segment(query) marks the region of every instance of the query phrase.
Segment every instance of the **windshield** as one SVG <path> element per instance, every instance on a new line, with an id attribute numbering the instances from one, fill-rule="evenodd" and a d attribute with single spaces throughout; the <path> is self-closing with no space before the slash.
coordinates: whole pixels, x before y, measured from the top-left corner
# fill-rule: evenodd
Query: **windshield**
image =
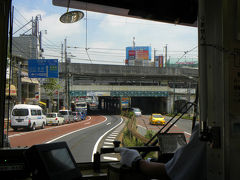
<path id="1" fill-rule="evenodd" d="M 76 23 L 63 23 L 58 20 L 66 12 L 68 7 L 54 6 L 51 0 L 13 0 L 12 5 L 14 6 L 13 25 L 12 55 L 7 55 L 6 87 L 12 87 L 10 95 L 5 98 L 5 119 L 9 119 L 9 128 L 4 130 L 8 133 L 11 147 L 29 147 L 35 144 L 63 141 L 67 142 L 76 162 L 92 162 L 94 158 L 94 153 L 104 147 L 113 147 L 113 142 L 122 136 L 122 146 L 138 146 L 137 141 L 130 141 L 128 136 L 132 133 L 126 131 L 127 119 L 136 118 L 136 127 L 141 127 L 141 132 L 143 136 L 156 133 L 160 129 L 149 123 L 151 115 L 158 112 L 170 117 L 175 113 L 183 111 L 184 104 L 195 97 L 197 83 L 192 80 L 188 81 L 180 74 L 186 72 L 191 75 L 198 75 L 198 28 L 192 27 L 113 15 L 71 8 L 69 9 L 83 11 L 85 17 Z M 12 109 L 17 104 L 41 105 L 47 117 L 55 117 L 55 113 L 61 114 L 65 118 L 55 118 L 54 122 L 42 122 L 47 118 L 38 116 L 39 112 L 35 110 L 35 115 L 23 122 L 21 118 L 7 118 L 12 115 L 17 116 L 28 116 L 28 109 Z M 102 161 L 119 161 L 119 155 L 106 154 L 101 156 Z M 191 133 L 190 121 L 186 121 L 184 131 Z M 76 118 L 71 115 L 72 111 L 84 113 Z M 33 125 L 33 118 L 37 119 L 37 127 L 27 127 Z M 193 112 L 191 108 L 189 117 L 192 117 Z M 37 132 L 39 136 L 33 136 Z"/>
<path id="2" fill-rule="evenodd" d="M 134 108 L 133 111 L 136 112 L 141 112 L 140 109 Z"/>
<path id="3" fill-rule="evenodd" d="M 163 118 L 163 116 L 161 115 L 153 115 L 154 118 Z"/>
<path id="4" fill-rule="evenodd" d="M 76 104 L 76 107 L 86 107 L 88 105 L 84 104 Z"/>
<path id="5" fill-rule="evenodd" d="M 51 118 L 57 117 L 56 116 L 56 114 L 47 114 L 46 117 Z"/>
<path id="6" fill-rule="evenodd" d="M 12 113 L 13 116 L 28 116 L 28 109 L 14 109 Z"/>
<path id="7" fill-rule="evenodd" d="M 68 112 L 66 111 L 60 111 L 58 112 L 62 115 L 68 115 Z"/>

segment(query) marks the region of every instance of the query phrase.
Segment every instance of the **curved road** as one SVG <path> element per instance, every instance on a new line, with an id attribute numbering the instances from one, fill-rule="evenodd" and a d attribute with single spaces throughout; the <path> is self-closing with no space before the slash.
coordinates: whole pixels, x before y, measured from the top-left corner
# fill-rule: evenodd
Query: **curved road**
<path id="1" fill-rule="evenodd" d="M 35 144 L 48 143 L 53 142 L 66 141 L 77 163 L 78 162 L 91 162 L 94 151 L 96 152 L 99 147 L 96 146 L 102 144 L 102 142 L 110 133 L 115 133 L 115 137 L 112 137 L 111 142 L 116 138 L 116 134 L 120 132 L 115 130 L 122 122 L 121 116 L 93 116 L 89 117 L 86 120 L 69 124 L 58 126 L 47 126 L 43 129 L 34 131 L 20 131 L 16 132 L 10 131 L 9 134 L 10 143 L 12 147 L 22 146 L 31 146 Z"/>
<path id="2" fill-rule="evenodd" d="M 92 157 L 95 145 L 101 136 L 110 130 L 114 131 L 114 127 L 117 127 L 121 121 L 121 117 L 119 116 L 107 116 L 105 121 L 104 122 L 91 127 L 85 128 L 75 133 L 73 133 L 69 135 L 56 140 L 56 142 L 61 141 L 66 141 L 77 163 L 78 162 L 90 162 L 92 161 Z"/>

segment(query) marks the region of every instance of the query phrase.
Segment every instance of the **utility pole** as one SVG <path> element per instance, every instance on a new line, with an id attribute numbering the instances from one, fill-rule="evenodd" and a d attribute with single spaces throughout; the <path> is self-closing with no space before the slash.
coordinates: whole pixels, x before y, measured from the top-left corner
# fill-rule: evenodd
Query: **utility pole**
<path id="1" fill-rule="evenodd" d="M 21 85 L 21 63 L 19 60 L 18 65 L 18 100 L 21 105 L 22 101 L 22 99 L 21 92 L 22 94 Z"/>
<path id="2" fill-rule="evenodd" d="M 154 63 L 156 59 L 155 60 L 156 53 L 156 49 L 154 47 Z"/>
<path id="3" fill-rule="evenodd" d="M 167 45 L 166 43 L 165 50 L 165 69 L 167 66 Z"/>
<path id="4" fill-rule="evenodd" d="M 68 97 L 69 92 L 69 88 L 68 85 L 69 87 L 68 79 L 69 81 L 68 76 L 69 72 L 68 71 L 68 67 L 67 52 L 67 40 L 66 37 L 64 41 L 65 49 L 65 97 L 64 95 L 65 99 L 65 105 L 68 110 L 69 108 L 69 95 Z"/>
<path id="5" fill-rule="evenodd" d="M 63 63 L 63 43 L 61 43 L 61 63 Z"/>
<path id="6" fill-rule="evenodd" d="M 57 105 L 57 109 L 59 112 L 60 108 L 60 92 L 58 89 L 57 99 L 58 98 Z M 63 65 L 63 43 L 61 43 L 61 61 L 60 61 Z M 58 85 L 59 83 L 59 76 L 58 78 Z M 59 68 L 59 62 L 58 64 L 58 70 Z"/>

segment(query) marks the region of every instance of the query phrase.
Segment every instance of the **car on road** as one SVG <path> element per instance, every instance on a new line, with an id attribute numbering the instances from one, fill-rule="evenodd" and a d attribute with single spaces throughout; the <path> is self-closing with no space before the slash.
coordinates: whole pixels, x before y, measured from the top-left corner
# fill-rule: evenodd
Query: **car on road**
<path id="1" fill-rule="evenodd" d="M 136 116 L 141 116 L 142 114 L 140 109 L 138 108 L 131 108 L 131 110 L 135 115 Z"/>
<path id="2" fill-rule="evenodd" d="M 34 130 L 37 128 L 44 128 L 46 124 L 46 117 L 43 113 L 43 111 L 41 107 L 37 105 L 21 104 L 16 104 L 12 110 L 11 115 L 11 126 L 15 131 L 19 129 L 20 128 L 25 128 L 29 129 Z"/>
<path id="3" fill-rule="evenodd" d="M 165 117 L 161 115 L 163 114 L 157 113 L 153 113 L 150 117 L 149 122 L 151 123 L 149 124 L 160 125 L 164 125 L 166 121 L 165 122 Z"/>
<path id="4" fill-rule="evenodd" d="M 72 112 L 74 122 L 80 121 L 81 120 L 81 116 L 80 112 Z"/>
<path id="5" fill-rule="evenodd" d="M 72 116 L 72 111 L 70 110 L 59 110 L 59 112 L 64 118 L 64 123 L 70 123 L 74 122 L 73 115 Z"/>
<path id="6" fill-rule="evenodd" d="M 57 125 L 64 124 L 64 117 L 59 113 L 54 112 L 52 113 L 48 113 L 46 116 L 47 125 L 51 125 L 49 124 L 53 125 Z"/>

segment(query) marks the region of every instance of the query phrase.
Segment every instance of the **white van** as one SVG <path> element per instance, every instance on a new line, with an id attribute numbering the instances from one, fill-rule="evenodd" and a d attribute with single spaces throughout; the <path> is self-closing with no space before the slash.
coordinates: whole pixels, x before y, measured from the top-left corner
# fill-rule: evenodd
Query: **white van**
<path id="1" fill-rule="evenodd" d="M 19 128 L 27 128 L 33 130 L 34 130 L 39 127 L 43 129 L 46 124 L 46 116 L 43 114 L 42 109 L 40 106 L 36 105 L 20 104 L 16 104 L 12 110 L 11 115 L 11 126 L 15 131 Z"/>
<path id="2" fill-rule="evenodd" d="M 70 110 L 59 110 L 59 113 L 62 114 L 60 115 L 64 117 L 64 123 L 70 123 L 74 122 L 74 118 L 72 114 L 72 111 Z"/>

